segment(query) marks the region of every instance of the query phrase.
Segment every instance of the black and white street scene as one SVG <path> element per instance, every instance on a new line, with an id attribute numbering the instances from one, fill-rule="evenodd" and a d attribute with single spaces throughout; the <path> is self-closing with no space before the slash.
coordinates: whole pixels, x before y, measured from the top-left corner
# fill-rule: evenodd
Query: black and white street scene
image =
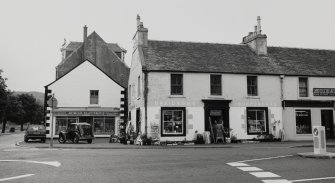
<path id="1" fill-rule="evenodd" d="M 301 182 L 335 183 L 335 25 L 335 2 L 328 0 L 321 1 L 311 0 L 279 1 L 257 0 L 183 0 L 122 0 L 63 0 L 55 1 L 33 0 L 2 0 L 0 4 L 0 134 L 0 182 L 45 183 L 67 182 L 84 183 L 173 183 L 181 182 L 204 183 L 289 183 Z"/>

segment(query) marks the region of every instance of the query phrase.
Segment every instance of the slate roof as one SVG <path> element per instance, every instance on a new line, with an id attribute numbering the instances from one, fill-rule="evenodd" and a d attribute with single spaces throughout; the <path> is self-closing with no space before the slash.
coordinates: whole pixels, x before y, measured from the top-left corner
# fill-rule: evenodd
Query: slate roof
<path id="1" fill-rule="evenodd" d="M 205 43 L 183 42 L 159 41 L 148 40 L 148 47 L 143 48 L 144 62 L 143 70 L 152 71 L 188 72 L 221 73 L 259 74 L 281 75 L 322 76 L 335 76 L 335 51 L 331 50 L 303 49 L 297 48 L 275 47 L 268 47 L 268 56 L 257 56 L 247 45 L 241 44 L 225 44 Z"/>
<path id="2" fill-rule="evenodd" d="M 83 43 L 56 67 L 57 76 L 56 80 L 57 80 L 85 61 L 88 60 L 93 64 L 103 71 L 103 72 L 120 85 L 125 88 L 127 88 L 130 68 L 116 55 L 114 51 L 111 50 L 106 42 L 95 32 L 94 32 L 88 36 L 85 42 L 85 46 Z"/>

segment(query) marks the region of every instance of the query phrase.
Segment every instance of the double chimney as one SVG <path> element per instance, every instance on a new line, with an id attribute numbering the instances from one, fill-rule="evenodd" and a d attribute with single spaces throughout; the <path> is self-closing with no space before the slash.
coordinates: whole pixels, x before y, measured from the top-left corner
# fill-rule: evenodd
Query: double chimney
<path id="1" fill-rule="evenodd" d="M 257 26 L 255 26 L 254 32 L 249 32 L 249 34 L 247 36 L 243 37 L 243 41 L 242 42 L 243 44 L 247 44 L 253 52 L 260 56 L 266 56 L 267 54 L 267 37 L 266 35 L 261 33 L 262 32 L 261 27 L 261 19 L 259 15 L 257 18 Z"/>

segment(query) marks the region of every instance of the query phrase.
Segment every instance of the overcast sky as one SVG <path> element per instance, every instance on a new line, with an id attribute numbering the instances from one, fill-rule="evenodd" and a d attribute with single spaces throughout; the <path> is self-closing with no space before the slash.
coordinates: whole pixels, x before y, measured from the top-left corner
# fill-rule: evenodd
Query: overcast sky
<path id="1" fill-rule="evenodd" d="M 136 29 L 136 15 L 140 14 L 145 27 L 149 29 L 149 39 L 158 40 L 163 40 L 241 44 L 242 37 L 253 31 L 257 16 L 261 16 L 262 22 L 262 32 L 268 36 L 268 46 L 311 48 L 335 50 L 335 1 L 287 0 L 270 1 L 266 0 L 236 0 L 232 1 L 218 0 L 168 0 L 164 1 L 156 0 L 110 0 L 106 1 L 62 0 L 53 1 L 41 0 L 1 0 L 0 5 L 0 69 L 4 70 L 3 75 L 8 78 L 7 83 L 9 89 L 16 91 L 39 91 L 44 92 L 44 86 L 55 80 L 55 67 L 61 60 L 60 48 L 65 37 L 68 41 L 83 41 L 83 26 L 88 25 L 88 34 L 95 30 L 106 42 L 117 43 L 128 51 L 126 59 L 129 66 L 132 50 L 132 38 Z"/>

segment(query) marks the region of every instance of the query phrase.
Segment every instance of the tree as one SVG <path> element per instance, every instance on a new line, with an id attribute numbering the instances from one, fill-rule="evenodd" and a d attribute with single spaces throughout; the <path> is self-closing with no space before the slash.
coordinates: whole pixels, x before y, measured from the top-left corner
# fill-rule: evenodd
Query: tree
<path id="1" fill-rule="evenodd" d="M 13 95 L 13 93 L 10 93 L 8 97 L 8 102 L 6 110 L 5 121 L 9 121 L 18 123 L 19 122 L 23 121 L 23 119 L 25 115 L 25 111 L 23 110 L 23 106 L 21 102 L 18 98 L 17 96 Z"/>
<path id="2" fill-rule="evenodd" d="M 21 126 L 21 131 L 23 131 L 23 124 L 27 122 L 34 123 L 39 123 L 43 120 L 39 118 L 41 117 L 39 116 L 43 116 L 40 105 L 36 102 L 36 100 L 32 95 L 28 94 L 20 94 L 19 96 L 18 94 L 18 99 L 22 104 L 22 108 L 24 111 L 24 116 L 21 120 L 20 122 Z"/>
<path id="3" fill-rule="evenodd" d="M 7 78 L 4 78 L 2 75 L 3 70 L 0 69 L 0 122 L 4 123 L 3 124 L 2 131 L 3 134 L 5 131 L 6 124 L 5 117 L 7 105 L 7 102 L 8 92 L 6 88 L 7 88 L 6 82 Z"/>

